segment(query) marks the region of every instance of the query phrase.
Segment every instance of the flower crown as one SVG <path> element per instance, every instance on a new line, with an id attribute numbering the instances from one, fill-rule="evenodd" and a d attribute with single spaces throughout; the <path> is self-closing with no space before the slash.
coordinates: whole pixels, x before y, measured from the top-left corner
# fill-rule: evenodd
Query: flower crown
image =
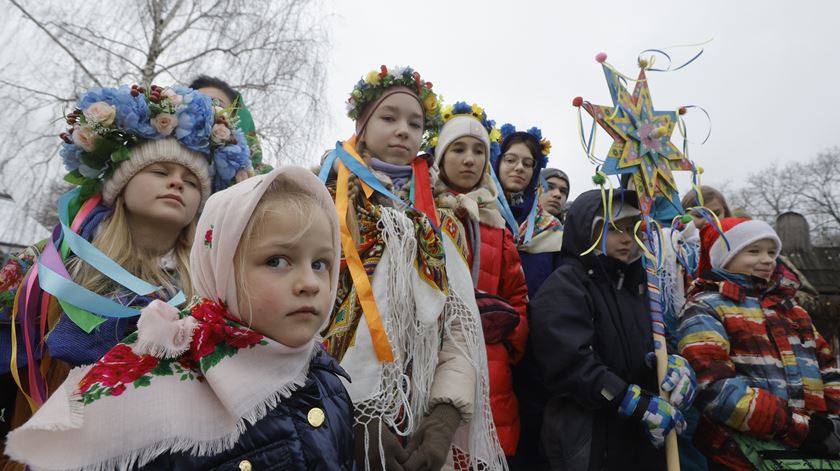
<path id="1" fill-rule="evenodd" d="M 488 133 L 490 144 L 490 158 L 493 159 L 501 152 L 500 143 L 502 135 L 499 129 L 495 127 L 495 121 L 488 119 L 486 113 L 483 108 L 476 104 L 470 105 L 463 101 L 459 101 L 451 105 L 447 105 L 442 109 L 440 119 L 436 126 L 429 128 L 424 135 L 423 150 L 427 152 L 433 153 L 438 141 L 439 135 L 444 125 L 454 117 L 460 115 L 464 115 L 471 116 L 478 120 Z"/>
<path id="2" fill-rule="evenodd" d="M 525 132 L 537 140 L 540 146 L 543 160 L 547 161 L 547 156 L 549 155 L 551 148 L 551 144 L 549 140 L 543 138 L 541 130 L 536 127 L 532 127 Z M 501 131 L 502 143 L 514 134 L 522 131 L 517 131 L 515 127 L 511 124 L 507 123 L 501 127 Z"/>
<path id="3" fill-rule="evenodd" d="M 81 195 L 83 199 L 101 191 L 103 183 L 111 175 L 118 164 L 130 158 L 130 148 L 139 143 L 141 139 L 153 140 L 174 136 L 185 148 L 212 156 L 210 164 L 214 178 L 214 191 L 226 187 L 237 171 L 248 167 L 249 153 L 246 139 L 238 127 L 238 118 L 233 108 L 215 107 L 209 97 L 189 88 L 181 87 L 164 88 L 153 85 L 147 89 L 141 86 L 134 85 L 117 88 L 94 88 L 82 95 L 73 111 L 65 117 L 70 129 L 60 135 L 64 143 L 60 152 L 65 167 L 69 172 L 63 179 L 81 187 Z"/>
<path id="4" fill-rule="evenodd" d="M 410 67 L 403 67 L 397 66 L 390 70 L 382 64 L 379 70 L 372 70 L 357 82 L 347 101 L 347 112 L 349 117 L 354 120 L 358 120 L 366 106 L 380 97 L 385 90 L 393 86 L 404 86 L 415 92 L 424 106 L 425 120 L 425 127 L 430 128 L 439 120 L 440 108 L 438 97 L 432 90 L 432 83 L 422 79 L 419 73 Z"/>

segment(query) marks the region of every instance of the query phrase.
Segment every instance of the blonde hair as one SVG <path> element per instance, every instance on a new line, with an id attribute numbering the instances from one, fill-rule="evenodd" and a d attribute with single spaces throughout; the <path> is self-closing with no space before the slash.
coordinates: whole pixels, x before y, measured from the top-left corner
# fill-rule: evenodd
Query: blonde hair
<path id="1" fill-rule="evenodd" d="M 242 234 L 234 256 L 234 265 L 236 285 L 236 293 L 240 317 L 244 322 L 247 311 L 249 326 L 252 319 L 252 305 L 244 275 L 246 262 L 244 255 L 250 251 L 252 243 L 264 229 L 265 223 L 269 216 L 276 216 L 284 218 L 295 218 L 302 223 L 302 231 L 288 243 L 296 243 L 311 226 L 316 216 L 322 214 L 324 210 L 315 197 L 297 182 L 285 175 L 279 175 L 268 187 L 255 208 Z M 247 309 L 242 309 L 243 302 L 247 302 Z"/>
<path id="2" fill-rule="evenodd" d="M 192 287 L 189 272 L 189 255 L 196 223 L 195 219 L 180 232 L 173 247 L 173 252 L 176 264 L 176 279 L 160 266 L 160 256 L 151 254 L 136 246 L 129 228 L 124 198 L 121 194 L 115 200 L 113 213 L 101 222 L 92 244 L 130 273 L 152 284 L 162 286 L 172 297 L 181 288 L 189 300 L 192 294 Z M 102 295 L 114 294 L 120 289 L 120 285 L 77 257 L 72 257 L 67 263 L 68 271 L 76 282 L 81 286 Z"/>

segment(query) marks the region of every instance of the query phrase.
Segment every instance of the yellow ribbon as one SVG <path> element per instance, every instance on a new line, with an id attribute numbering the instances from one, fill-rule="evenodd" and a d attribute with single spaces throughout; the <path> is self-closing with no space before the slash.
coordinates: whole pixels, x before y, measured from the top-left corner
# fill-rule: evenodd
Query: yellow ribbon
<path id="1" fill-rule="evenodd" d="M 641 219 L 635 224 L 634 231 L 634 238 L 636 242 L 642 249 L 645 256 L 651 261 L 653 266 L 657 266 L 656 259 L 654 256 L 649 250 L 646 245 L 638 236 L 638 230 L 641 225 L 643 221 Z"/>
<path id="2" fill-rule="evenodd" d="M 602 184 L 600 185 L 600 189 L 602 201 L 602 206 L 604 209 L 604 224 L 611 224 L 615 227 L 613 219 L 612 203 L 613 199 L 613 187 L 612 183 L 606 174 L 602 170 L 597 170 L 596 174 L 604 177 L 605 181 L 609 183 L 609 203 L 608 205 L 607 195 Z M 603 229 L 598 232 L 598 237 L 590 248 L 579 255 L 583 256 L 586 255 L 594 250 L 600 243 L 605 229 Z"/>
<path id="3" fill-rule="evenodd" d="M 350 232 L 347 222 L 347 217 L 350 206 L 348 195 L 350 170 L 339 160 L 335 203 L 340 223 L 342 247 L 345 259 L 353 281 L 371 336 L 377 359 L 382 363 L 389 363 L 394 361 L 392 350 L 373 293 L 372 287 L 356 247 L 356 243 Z M 355 150 L 356 136 L 354 136 L 343 143 L 343 148 L 355 159 L 363 163 L 362 159 Z M 360 181 L 366 197 L 370 198 L 373 190 L 370 186 Z"/>

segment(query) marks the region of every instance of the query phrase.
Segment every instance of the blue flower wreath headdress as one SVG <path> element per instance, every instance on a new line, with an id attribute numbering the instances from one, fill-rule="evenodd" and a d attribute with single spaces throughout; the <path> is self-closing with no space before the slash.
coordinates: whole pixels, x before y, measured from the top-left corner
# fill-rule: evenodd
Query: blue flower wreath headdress
<path id="1" fill-rule="evenodd" d="M 236 172 L 249 167 L 249 152 L 245 136 L 238 128 L 238 119 L 233 109 L 215 106 L 209 97 L 189 88 L 180 86 L 164 88 L 153 85 L 149 89 L 135 85 L 116 88 L 93 88 L 81 96 L 74 111 L 65 117 L 71 128 L 60 135 L 64 143 L 60 152 L 65 168 L 69 171 L 64 180 L 81 187 L 79 196 L 83 200 L 101 191 L 103 183 L 120 163 L 130 158 L 129 149 L 144 139 L 162 139 L 173 136 L 188 149 L 208 155 L 213 176 L 213 191 L 223 189 L 231 183 Z"/>

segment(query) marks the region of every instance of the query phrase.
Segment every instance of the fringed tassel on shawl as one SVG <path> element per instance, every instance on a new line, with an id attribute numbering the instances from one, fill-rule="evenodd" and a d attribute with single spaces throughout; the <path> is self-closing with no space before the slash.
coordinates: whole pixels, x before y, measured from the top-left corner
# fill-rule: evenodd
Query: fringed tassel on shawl
<path id="1" fill-rule="evenodd" d="M 478 318 L 455 289 L 451 289 L 446 303 L 443 333 L 447 338 L 464 340 L 454 342 L 476 372 L 474 415 L 469 424 L 463 425 L 456 431 L 453 444 L 454 469 L 485 470 L 508 470 L 507 462 L 496 431 L 489 402 L 490 390 L 486 353 L 482 331 Z"/>

